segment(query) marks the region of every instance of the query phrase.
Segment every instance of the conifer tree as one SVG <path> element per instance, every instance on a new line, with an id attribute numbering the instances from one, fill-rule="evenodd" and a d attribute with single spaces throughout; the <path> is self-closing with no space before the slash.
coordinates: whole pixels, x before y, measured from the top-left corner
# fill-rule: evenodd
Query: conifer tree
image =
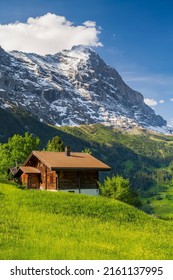
<path id="1" fill-rule="evenodd" d="M 56 136 L 54 137 L 50 140 L 48 142 L 46 147 L 46 151 L 50 151 L 61 152 L 65 150 L 65 147 L 63 142 L 59 136 Z"/>

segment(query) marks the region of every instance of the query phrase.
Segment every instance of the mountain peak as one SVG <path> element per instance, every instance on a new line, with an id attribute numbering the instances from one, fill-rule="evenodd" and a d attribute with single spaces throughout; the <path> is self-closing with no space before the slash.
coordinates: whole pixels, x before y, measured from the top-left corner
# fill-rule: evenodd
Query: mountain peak
<path id="1" fill-rule="evenodd" d="M 72 51 L 88 52 L 92 52 L 91 51 L 93 52 L 93 49 L 91 47 L 84 45 L 76 45 L 72 47 L 71 50 Z"/>
<path id="2" fill-rule="evenodd" d="M 1 46 L 0 44 L 0 53 L 5 52 L 5 51 Z"/>
<path id="3" fill-rule="evenodd" d="M 0 79 L 0 93 L 1 97 L 0 102 L 0 106 L 4 108 L 12 106 L 17 106 L 30 112 L 40 120 L 50 124 L 61 126 L 62 125 L 74 125 L 100 123 L 128 129 L 137 126 L 155 128 L 166 126 L 166 122 L 161 116 L 157 116 L 153 110 L 144 103 L 144 98 L 139 92 L 135 91 L 125 84 L 121 77 L 116 70 L 110 67 L 100 58 L 98 54 L 89 47 L 80 45 L 74 47 L 70 50 L 65 50 L 54 55 L 39 56 L 35 54 L 30 54 L 19 52 L 12 52 L 10 55 L 2 51 L 0 65 L 1 76 Z"/>

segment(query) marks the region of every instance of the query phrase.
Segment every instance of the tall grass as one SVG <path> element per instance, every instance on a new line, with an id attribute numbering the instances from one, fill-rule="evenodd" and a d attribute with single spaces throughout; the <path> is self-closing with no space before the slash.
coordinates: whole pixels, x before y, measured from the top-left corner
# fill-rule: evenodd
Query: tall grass
<path id="1" fill-rule="evenodd" d="M 30 190 L 29 191 L 17 189 L 16 186 L 0 183 L 0 259 L 74 259 L 72 260 L 84 259 L 173 259 L 173 242 L 172 238 L 173 226 L 172 222 L 158 220 L 130 206 L 114 200 L 97 197 L 67 193 Z"/>

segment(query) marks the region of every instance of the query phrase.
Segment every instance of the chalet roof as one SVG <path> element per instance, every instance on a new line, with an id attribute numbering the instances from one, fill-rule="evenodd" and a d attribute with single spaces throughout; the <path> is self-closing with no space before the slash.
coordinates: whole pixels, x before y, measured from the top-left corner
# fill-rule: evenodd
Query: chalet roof
<path id="1" fill-rule="evenodd" d="M 26 166 L 20 166 L 14 175 L 14 178 L 19 176 L 23 173 L 27 174 L 31 174 L 35 173 L 36 174 L 40 174 L 41 172 L 41 171 L 34 167 Z"/>
<path id="2" fill-rule="evenodd" d="M 38 174 L 42 172 L 38 169 L 34 167 L 28 166 L 22 166 L 18 169 L 20 169 L 24 172 L 23 173 L 29 174 L 30 173 L 34 173 Z"/>
<path id="3" fill-rule="evenodd" d="M 32 157 L 34 156 L 40 160 L 42 162 L 48 167 L 52 169 L 64 170 L 65 169 L 79 169 L 77 170 L 86 169 L 90 169 L 108 171 L 112 169 L 107 165 L 89 154 L 85 153 L 75 152 L 70 152 L 70 156 L 67 156 L 65 152 L 58 152 L 38 151 L 33 151 L 29 157 L 25 162 L 24 165 L 29 165 L 30 161 L 32 161 Z"/>

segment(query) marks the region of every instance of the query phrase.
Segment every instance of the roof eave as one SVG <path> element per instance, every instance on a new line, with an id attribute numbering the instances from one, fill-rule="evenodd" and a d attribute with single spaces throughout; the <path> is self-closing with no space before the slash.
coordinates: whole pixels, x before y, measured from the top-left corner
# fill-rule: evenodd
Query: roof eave
<path id="1" fill-rule="evenodd" d="M 69 171 L 67 170 L 74 171 L 84 170 L 93 171 L 91 170 L 98 171 L 109 171 L 112 169 L 110 168 L 94 168 L 80 167 L 52 167 L 52 170 L 58 171 L 60 170 L 64 170 Z"/>
<path id="2" fill-rule="evenodd" d="M 33 156 L 34 156 L 45 165 L 49 168 L 52 169 L 52 167 L 40 157 L 37 153 L 37 151 L 32 151 L 30 155 L 28 157 L 23 164 L 25 167 L 26 165 L 32 157 Z"/>

